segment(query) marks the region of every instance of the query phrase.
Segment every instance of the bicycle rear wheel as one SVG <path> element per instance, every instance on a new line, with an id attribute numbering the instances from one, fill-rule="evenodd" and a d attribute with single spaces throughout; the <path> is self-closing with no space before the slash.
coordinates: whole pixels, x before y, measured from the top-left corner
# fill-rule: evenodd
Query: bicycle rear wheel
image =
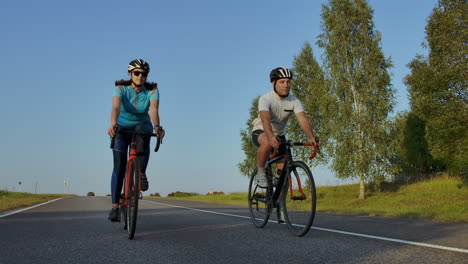
<path id="1" fill-rule="evenodd" d="M 132 162 L 132 170 L 130 174 L 131 180 L 130 178 L 129 194 L 129 198 L 127 210 L 128 225 L 128 229 L 129 239 L 133 239 L 135 234 L 137 218 L 138 208 L 138 202 L 140 194 L 140 188 L 139 184 L 140 176 L 140 166 L 139 159 L 135 158 Z"/>
<path id="2" fill-rule="evenodd" d="M 316 208 L 316 192 L 314 180 L 311 172 L 308 166 L 303 161 L 295 161 L 292 165 L 284 187 L 284 193 L 285 193 L 280 202 L 285 214 L 285 219 L 289 229 L 295 236 L 303 236 L 310 230 L 315 216 Z"/>
<path id="3" fill-rule="evenodd" d="M 248 195 L 249 212 L 250 212 L 251 219 L 255 226 L 259 228 L 263 228 L 267 223 L 271 213 L 271 203 L 269 202 L 270 198 L 270 188 L 263 188 L 258 186 L 256 182 L 257 182 L 256 177 L 255 177 L 257 173 L 257 169 L 255 169 L 250 179 Z M 268 185 L 271 186 L 271 184 Z"/>

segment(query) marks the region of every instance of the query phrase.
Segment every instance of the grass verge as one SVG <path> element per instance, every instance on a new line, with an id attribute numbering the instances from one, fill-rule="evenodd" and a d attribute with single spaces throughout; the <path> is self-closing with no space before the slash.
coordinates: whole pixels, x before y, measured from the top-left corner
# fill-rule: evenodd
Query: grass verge
<path id="1" fill-rule="evenodd" d="M 16 209 L 30 206 L 51 200 L 62 197 L 70 196 L 71 195 L 57 194 L 40 194 L 22 193 L 16 192 L 0 191 L 0 213 L 2 213 Z"/>
<path id="2" fill-rule="evenodd" d="M 363 200 L 358 199 L 359 185 L 354 185 L 332 186 L 317 187 L 317 211 L 322 212 L 365 215 L 371 216 L 394 217 L 432 220 L 437 221 L 460 222 L 468 223 L 468 187 L 462 184 L 462 179 L 456 178 L 441 177 L 401 187 L 394 186 L 387 191 L 375 191 L 367 190 L 367 198 Z M 222 195 L 208 195 L 184 197 L 172 197 L 163 199 L 173 199 L 195 201 L 210 202 L 234 205 L 248 206 L 247 201 L 247 193 L 233 193 Z"/>

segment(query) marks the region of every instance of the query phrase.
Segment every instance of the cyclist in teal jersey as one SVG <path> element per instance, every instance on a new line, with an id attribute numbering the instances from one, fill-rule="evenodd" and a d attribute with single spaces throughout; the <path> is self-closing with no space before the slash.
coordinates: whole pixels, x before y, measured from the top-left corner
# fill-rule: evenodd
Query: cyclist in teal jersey
<path id="1" fill-rule="evenodd" d="M 119 221 L 120 214 L 118 205 L 127 163 L 127 157 L 128 149 L 131 139 L 127 134 L 115 134 L 115 125 L 121 129 L 145 133 L 153 133 L 153 129 L 159 138 L 163 138 L 166 132 L 160 127 L 159 110 L 159 91 L 156 83 L 147 82 L 147 77 L 150 71 L 149 63 L 141 59 L 137 59 L 130 62 L 128 66 L 128 73 L 131 79 L 116 81 L 112 100 L 111 123 L 108 129 L 108 135 L 115 138 L 113 153 L 114 166 L 112 174 L 111 186 L 112 202 L 112 208 L 108 219 L 113 222 Z M 150 137 L 137 137 L 137 149 L 145 154 L 141 166 L 141 190 L 145 192 L 149 188 L 146 171 L 150 153 L 149 145 L 150 141 Z"/>

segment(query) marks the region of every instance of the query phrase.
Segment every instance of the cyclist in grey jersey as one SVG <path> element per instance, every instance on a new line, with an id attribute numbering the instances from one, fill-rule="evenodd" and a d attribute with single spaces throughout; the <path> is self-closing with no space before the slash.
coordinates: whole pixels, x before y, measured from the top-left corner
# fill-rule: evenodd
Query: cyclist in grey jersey
<path id="1" fill-rule="evenodd" d="M 290 81 L 293 77 L 291 71 L 283 67 L 279 67 L 272 70 L 270 74 L 270 80 L 274 91 L 268 93 L 260 97 L 258 106 L 259 116 L 253 121 L 252 138 L 253 142 L 258 146 L 257 153 L 257 159 L 258 171 L 256 176 L 257 184 L 261 187 L 267 187 L 267 181 L 265 169 L 265 165 L 272 148 L 279 149 L 279 142 L 277 137 L 282 137 L 284 140 L 285 129 L 289 118 L 294 113 L 304 132 L 312 143 L 316 144 L 316 142 L 312 127 L 304 112 L 302 104 L 297 98 L 290 94 Z M 282 170 L 284 165 L 284 160 L 280 160 L 277 164 L 277 169 Z"/>

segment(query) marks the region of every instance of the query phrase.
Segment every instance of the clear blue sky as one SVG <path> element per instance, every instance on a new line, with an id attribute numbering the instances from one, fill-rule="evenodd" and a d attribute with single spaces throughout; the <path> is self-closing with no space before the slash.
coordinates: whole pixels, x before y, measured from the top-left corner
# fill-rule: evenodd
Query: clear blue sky
<path id="1" fill-rule="evenodd" d="M 318 61 L 322 52 L 315 44 L 320 33 L 321 5 L 328 1 L 262 1 L 175 0 L 171 1 L 50 1 L 4 1 L 0 13 L 0 72 L 3 83 L 1 88 L 0 121 L 3 148 L 0 154 L 0 189 L 34 192 L 37 184 L 37 193 L 64 193 L 64 179 L 69 181 L 67 192 L 84 195 L 90 190 L 101 196 L 110 193 L 110 179 L 112 168 L 112 156 L 106 131 L 110 121 L 111 98 L 115 80 L 125 78 L 128 61 L 141 57 L 152 65 L 149 80 L 158 82 L 160 91 L 160 116 L 167 133 L 164 143 L 158 153 L 152 155 L 147 172 L 150 182 L 149 193 L 158 192 L 164 195 L 174 191 L 181 191 L 205 193 L 210 189 L 227 192 L 247 191 L 247 178 L 240 175 L 236 164 L 244 159 L 239 132 L 245 128 L 252 99 L 271 90 L 268 75 L 270 70 L 278 66 L 292 67 L 293 56 L 298 55 L 305 41 L 311 42 Z M 425 34 L 424 29 L 428 17 L 437 0 L 399 0 L 391 1 L 371 0 L 376 28 L 382 33 L 382 45 L 385 56 L 393 59 L 392 83 L 397 92 L 396 112 L 408 109 L 407 91 L 401 79 L 410 72 L 406 66 L 416 55 L 428 52 L 421 47 Z M 317 185 L 327 185 L 341 183 L 331 172 L 323 169 L 314 169 Z"/>

